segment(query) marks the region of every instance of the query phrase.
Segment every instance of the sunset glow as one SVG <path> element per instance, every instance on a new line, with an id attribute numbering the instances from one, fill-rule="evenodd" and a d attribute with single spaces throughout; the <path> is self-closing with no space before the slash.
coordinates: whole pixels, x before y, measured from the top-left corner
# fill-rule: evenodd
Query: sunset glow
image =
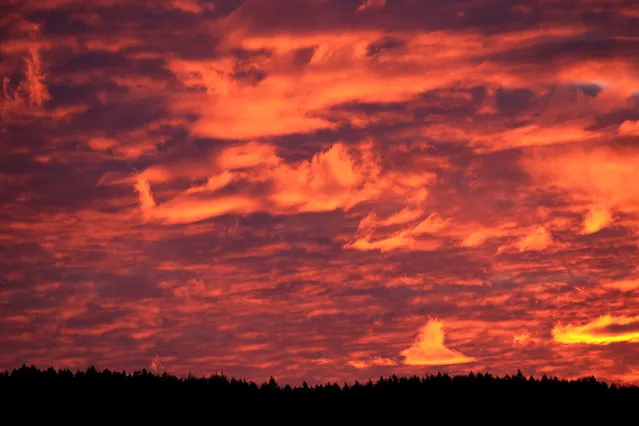
<path id="1" fill-rule="evenodd" d="M 639 383 L 639 8 L 634 0 L 523 1 L 348 0 L 31 0 L 6 2 L 0 8 L 0 292 L 0 370 L 30 364 L 46 368 L 104 368 L 205 375 L 217 371 L 258 381 L 274 377 L 290 383 L 362 380 L 386 374 L 485 371 L 495 374 L 582 376 Z"/>

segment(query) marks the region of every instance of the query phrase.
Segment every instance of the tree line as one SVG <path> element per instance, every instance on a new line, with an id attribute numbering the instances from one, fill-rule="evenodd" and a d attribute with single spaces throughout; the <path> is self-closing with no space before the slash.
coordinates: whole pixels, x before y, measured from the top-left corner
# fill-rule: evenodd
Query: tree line
<path id="1" fill-rule="evenodd" d="M 302 402 L 316 400 L 330 401 L 401 400 L 426 399 L 432 402 L 449 399 L 485 401 L 498 399 L 502 401 L 515 401 L 521 398 L 531 401 L 561 402 L 567 403 L 572 399 L 583 401 L 595 399 L 600 403 L 605 401 L 624 400 L 639 402 L 639 390 L 638 386 L 609 384 L 592 377 L 568 380 L 544 376 L 538 378 L 526 376 L 520 371 L 513 375 L 498 376 L 471 372 L 465 375 L 433 374 L 422 376 L 399 377 L 395 375 L 364 382 L 342 383 L 330 383 L 309 385 L 305 382 L 299 386 L 282 385 L 272 377 L 266 382 L 260 384 L 240 378 L 228 377 L 223 374 L 215 374 L 208 377 L 197 377 L 190 374 L 181 378 L 168 373 L 156 374 L 145 369 L 131 372 L 104 370 L 100 371 L 91 365 L 86 371 L 48 368 L 42 370 L 35 367 L 24 365 L 20 368 L 0 373 L 0 392 L 29 392 L 32 396 L 41 393 L 53 394 L 75 393 L 79 396 L 97 394 L 117 396 L 131 394 L 161 397 L 166 396 L 194 396 L 206 398 L 281 401 L 285 400 Z"/>

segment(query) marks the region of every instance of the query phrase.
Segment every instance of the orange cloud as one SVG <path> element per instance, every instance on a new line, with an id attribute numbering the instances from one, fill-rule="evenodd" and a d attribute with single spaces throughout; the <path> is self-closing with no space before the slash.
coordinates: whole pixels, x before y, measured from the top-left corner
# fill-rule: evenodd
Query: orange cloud
<path id="1" fill-rule="evenodd" d="M 224 149 L 218 156 L 216 160 L 217 164 L 223 169 L 234 169 L 253 168 L 259 166 L 278 165 L 282 160 L 277 154 L 277 149 L 275 145 L 256 142 L 247 142 L 249 143 L 240 144 Z"/>
<path id="2" fill-rule="evenodd" d="M 432 213 L 425 219 L 416 225 L 412 230 L 412 235 L 437 234 L 443 230 L 450 225 L 450 220 L 442 217 L 437 213 Z"/>
<path id="3" fill-rule="evenodd" d="M 185 194 L 191 194 L 201 192 L 205 193 L 208 192 L 215 192 L 227 186 L 232 182 L 236 175 L 228 170 L 226 170 L 218 175 L 209 177 L 205 185 L 191 187 L 185 191 Z"/>
<path id="4" fill-rule="evenodd" d="M 451 229 L 451 235 L 455 236 L 459 241 L 459 245 L 462 247 L 472 248 L 480 246 L 489 239 L 502 237 L 519 235 L 518 225 L 514 222 L 505 222 L 493 227 L 479 227 L 474 224 L 467 224 Z"/>
<path id="5" fill-rule="evenodd" d="M 46 85 L 44 81 L 46 76 L 43 72 L 39 51 L 35 45 L 29 48 L 27 57 L 25 59 L 25 79 L 21 84 L 28 97 L 29 105 L 40 107 L 44 106 L 45 102 L 51 98 Z"/>
<path id="6" fill-rule="evenodd" d="M 601 134 L 583 129 L 588 123 L 577 123 L 575 124 L 551 125 L 542 125 L 534 124 L 520 127 L 497 134 L 482 134 L 472 137 L 472 144 L 485 146 L 492 150 L 507 149 L 515 147 L 521 147 L 551 145 L 559 143 L 582 142 L 601 136 Z"/>
<path id="7" fill-rule="evenodd" d="M 422 328 L 417 338 L 412 346 L 400 352 L 404 358 L 404 365 L 448 365 L 474 362 L 475 358 L 466 356 L 459 352 L 448 348 L 444 344 L 443 322 L 436 320 L 429 320 Z"/>
<path id="8" fill-rule="evenodd" d="M 581 326 L 569 324 L 565 325 L 559 324 L 552 329 L 553 338 L 559 343 L 572 344 L 583 343 L 597 345 L 606 345 L 619 342 L 639 342 L 639 316 L 630 317 L 626 316 L 618 316 L 604 315 L 591 322 Z"/>
<path id="9" fill-rule="evenodd" d="M 583 223 L 583 227 L 582 234 L 590 234 L 595 233 L 604 228 L 608 226 L 612 223 L 613 219 L 611 212 L 607 209 L 600 207 L 593 207 L 584 218 Z"/>
<path id="10" fill-rule="evenodd" d="M 388 358 L 376 357 L 366 360 L 351 360 L 346 364 L 355 368 L 360 369 L 368 368 L 376 366 L 394 366 L 398 364 L 392 359 Z"/>
<path id="11" fill-rule="evenodd" d="M 38 25 L 25 21 L 21 21 L 16 29 L 20 32 L 24 33 L 28 36 L 29 40 L 21 53 L 24 55 L 23 60 L 22 80 L 16 85 L 12 86 L 11 81 L 8 77 L 3 78 L 2 92 L 0 98 L 0 117 L 9 113 L 14 113 L 22 115 L 28 114 L 35 109 L 41 109 L 51 98 L 48 88 L 45 82 L 46 76 L 43 67 L 40 54 L 40 48 L 37 39 L 40 30 Z"/>
<path id="12" fill-rule="evenodd" d="M 448 225 L 448 220 L 441 218 L 437 213 L 433 213 L 422 221 L 415 225 L 409 226 L 404 229 L 381 238 L 373 239 L 374 229 L 376 225 L 387 226 L 402 224 L 413 221 L 423 214 L 423 210 L 418 209 L 405 208 L 383 220 L 378 220 L 376 215 L 370 214 L 361 220 L 358 229 L 358 233 L 363 235 L 354 241 L 343 246 L 345 248 L 363 251 L 378 250 L 382 252 L 401 249 L 408 249 L 418 251 L 429 251 L 438 249 L 441 245 L 441 242 L 436 240 L 424 240 L 415 237 L 432 234 L 435 235 Z"/>
<path id="13" fill-rule="evenodd" d="M 520 252 L 529 251 L 540 251 L 545 249 L 551 245 L 553 241 L 551 233 L 543 226 L 539 226 L 532 231 L 527 235 L 523 237 L 516 243 L 516 247 L 518 248 Z"/>
<path id="14" fill-rule="evenodd" d="M 98 137 L 94 137 L 89 139 L 88 143 L 91 148 L 97 151 L 105 151 L 117 146 L 118 142 L 116 140 L 109 138 Z"/>
<path id="15" fill-rule="evenodd" d="M 635 182 L 639 181 L 639 153 L 632 149 L 616 150 L 609 148 L 580 149 L 573 148 L 569 150 L 551 150 L 547 152 L 542 151 L 524 161 L 524 166 L 532 176 L 538 180 L 538 184 L 550 184 L 569 193 L 575 201 L 593 206 L 585 217 L 583 225 L 583 233 L 591 233 L 610 225 L 614 219 L 610 210 L 632 213 L 639 212 L 639 193 L 635 187 Z"/>
<path id="16" fill-rule="evenodd" d="M 604 288 L 616 290 L 624 292 L 631 292 L 639 288 L 639 279 L 627 279 L 623 280 L 611 281 L 603 284 Z"/>
<path id="17" fill-rule="evenodd" d="M 151 192 L 150 184 L 147 180 L 143 178 L 139 178 L 136 183 L 135 188 L 138 191 L 140 207 L 142 211 L 145 215 L 149 214 L 156 206 L 156 203 Z"/>
<path id="18" fill-rule="evenodd" d="M 156 220 L 168 224 L 180 224 L 196 222 L 210 218 L 233 213 L 242 214 L 260 210 L 260 203 L 245 196 L 237 196 L 233 195 L 216 197 L 212 199 L 202 200 L 188 196 L 180 196 L 158 205 L 154 201 L 148 181 L 141 180 L 136 184 L 136 188 L 139 192 L 140 198 L 140 206 L 144 217 L 148 220 Z"/>
<path id="19" fill-rule="evenodd" d="M 393 214 L 387 218 L 379 221 L 377 224 L 383 226 L 389 226 L 407 223 L 412 221 L 420 217 L 423 213 L 423 211 L 419 209 L 412 209 L 407 207 L 398 212 Z"/>
<path id="20" fill-rule="evenodd" d="M 234 74 L 234 62 L 228 60 L 199 62 L 177 60 L 170 63 L 170 68 L 186 87 L 205 88 L 206 93 L 178 95 L 170 105 L 178 113 L 198 110 L 202 117 L 190 128 L 193 134 L 202 136 L 241 139 L 247 139 L 273 135 L 307 132 L 325 128 L 334 128 L 334 124 L 313 114 L 314 108 L 309 104 L 310 100 L 295 85 L 288 75 L 275 76 L 271 75 L 254 87 L 245 87 L 230 77 Z"/>
<path id="21" fill-rule="evenodd" d="M 617 152 L 610 149 L 599 148 L 590 150 L 580 150 L 574 149 L 565 153 L 559 151 L 537 158 L 533 158 L 525 162 L 525 166 L 536 176 L 549 179 L 557 186 L 567 189 L 596 200 L 607 200 L 609 204 L 624 206 L 630 204 L 639 205 L 639 193 L 634 190 L 634 183 L 639 177 L 639 153 L 631 151 L 623 152 Z"/>
<path id="22" fill-rule="evenodd" d="M 360 238 L 351 243 L 345 244 L 344 248 L 349 249 L 353 249 L 362 251 L 379 250 L 383 252 L 404 248 L 413 248 L 416 244 L 416 240 L 410 236 L 410 232 L 402 231 L 386 238 L 373 240 L 369 237 Z"/>
<path id="23" fill-rule="evenodd" d="M 619 127 L 618 132 L 620 135 L 629 136 L 639 136 L 639 121 L 637 121 L 625 120 Z"/>
<path id="24" fill-rule="evenodd" d="M 502 234 L 501 230 L 485 229 L 480 229 L 473 232 L 464 238 L 459 244 L 463 247 L 476 247 L 480 245 L 484 242 L 489 238 L 494 237 L 501 236 Z"/>
<path id="25" fill-rule="evenodd" d="M 247 213 L 257 211 L 266 211 L 278 214 L 331 211 L 339 208 L 347 210 L 365 201 L 376 199 L 383 194 L 403 196 L 417 200 L 423 199 L 424 184 L 432 180 L 432 175 L 422 174 L 418 177 L 410 174 L 383 173 L 373 152 L 371 145 L 366 143 L 350 148 L 338 143 L 315 155 L 312 159 L 291 164 L 281 160 L 270 146 L 254 143 L 230 147 L 222 151 L 214 162 L 218 168 L 226 168 L 221 174 L 210 176 L 206 184 L 193 187 L 165 202 L 156 205 L 150 186 L 150 180 L 166 181 L 176 173 L 160 168 L 151 168 L 138 175 L 135 185 L 140 197 L 140 207 L 148 219 L 169 223 L 187 223 L 230 213 Z M 389 220 L 386 224 L 399 223 L 417 215 L 415 211 L 407 211 Z M 233 181 L 244 185 L 230 195 L 221 191 Z M 250 188 L 256 185 L 263 186 L 258 195 L 249 192 Z M 229 170 L 240 170 L 236 174 Z"/>
<path id="26" fill-rule="evenodd" d="M 567 36 L 583 33 L 581 28 L 556 28 L 487 37 L 478 33 L 428 32 L 401 38 L 403 48 L 390 54 L 369 55 L 369 47 L 387 35 L 382 31 L 369 30 L 304 32 L 299 34 L 285 32 L 268 36 L 252 34 L 247 30 L 242 13 L 237 13 L 227 23 L 226 45 L 254 51 L 266 50 L 272 53 L 254 58 L 252 65 L 258 77 L 250 84 L 234 78 L 237 63 L 228 57 L 205 60 L 170 59 L 168 67 L 186 87 L 200 89 L 196 92 L 178 94 L 172 97 L 171 107 L 178 115 L 198 111 L 200 117 L 191 129 L 193 135 L 223 138 L 246 139 L 336 128 L 338 124 L 327 118 L 326 111 L 333 106 L 349 102 L 386 102 L 407 101 L 420 92 L 449 86 L 453 82 L 484 79 L 491 84 L 534 86 L 545 83 L 554 84 L 553 76 L 522 75 L 516 70 L 509 70 L 501 64 L 485 61 L 481 65 L 471 60 L 476 55 L 489 55 L 521 46 L 522 41 L 532 43 L 545 36 Z M 587 130 L 589 122 L 571 121 L 564 124 L 532 124 L 492 135 L 470 129 L 461 129 L 460 133 L 478 147 L 486 146 L 492 150 L 524 146 L 569 142 L 597 137 L 599 133 Z M 384 5 L 380 0 L 369 0 L 361 4 L 361 11 Z M 300 65 L 296 53 L 308 49 L 310 57 Z M 568 84 L 584 81 L 566 76 L 562 78 Z M 355 114 L 352 121 L 356 127 L 361 119 Z"/>
<path id="27" fill-rule="evenodd" d="M 375 228 L 379 220 L 377 216 L 374 212 L 370 212 L 367 216 L 360 220 L 358 227 L 358 232 L 366 232 Z"/>

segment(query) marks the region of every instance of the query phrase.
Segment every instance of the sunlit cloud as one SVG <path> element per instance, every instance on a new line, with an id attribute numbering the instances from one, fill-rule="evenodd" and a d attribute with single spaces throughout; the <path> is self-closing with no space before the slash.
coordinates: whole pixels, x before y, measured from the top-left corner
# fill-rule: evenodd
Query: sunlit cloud
<path id="1" fill-rule="evenodd" d="M 485 243 L 491 239 L 503 237 L 511 237 L 514 235 L 518 235 L 518 227 L 516 222 L 508 222 L 492 227 L 478 227 L 471 224 L 457 230 L 456 234 L 460 234 L 462 237 L 459 241 L 459 245 L 462 247 L 471 248 L 478 247 Z M 511 248 L 509 246 L 504 246 L 503 249 Z"/>
<path id="2" fill-rule="evenodd" d="M 630 182 L 639 172 L 636 161 L 638 154 L 632 151 L 626 153 L 600 148 L 591 150 L 574 150 L 565 153 L 559 152 L 550 154 L 544 163 L 531 162 L 526 164 L 530 170 L 540 176 L 555 179 L 556 185 L 592 197 L 606 200 L 612 204 L 617 203 L 622 206 L 627 203 L 634 203 L 639 201 L 639 195 L 629 189 Z"/>
<path id="3" fill-rule="evenodd" d="M 473 137 L 473 144 L 479 144 L 496 149 L 507 149 L 515 147 L 522 147 L 550 145 L 560 143 L 568 143 L 578 141 L 583 142 L 601 136 L 595 132 L 585 130 L 582 125 L 577 124 L 569 125 L 564 125 L 542 126 L 534 124 L 520 127 L 506 131 L 501 134 Z"/>
<path id="4" fill-rule="evenodd" d="M 18 90 L 24 90 L 27 97 L 29 106 L 34 106 L 41 107 L 51 98 L 44 80 L 45 80 L 45 76 L 43 72 L 42 65 L 38 49 L 35 46 L 28 49 L 28 54 L 25 59 L 25 78 Z"/>
<path id="5" fill-rule="evenodd" d="M 481 244 L 491 237 L 503 235 L 499 230 L 485 229 L 480 229 L 473 232 L 464 238 L 461 242 L 461 247 L 475 247 Z"/>
<path id="6" fill-rule="evenodd" d="M 620 135 L 629 136 L 639 136 L 639 120 L 636 121 L 626 120 L 619 127 L 618 132 Z"/>
<path id="7" fill-rule="evenodd" d="M 628 150 L 624 152 L 611 149 L 596 148 L 590 149 L 551 152 L 527 160 L 524 164 L 533 176 L 541 182 L 551 182 L 555 186 L 569 193 L 575 201 L 585 202 L 593 206 L 585 213 L 582 232 L 588 234 L 593 233 L 610 225 L 613 221 L 612 210 L 624 212 L 639 212 L 639 193 L 632 188 L 632 184 L 639 176 L 639 154 L 633 150 Z"/>
<path id="8" fill-rule="evenodd" d="M 626 279 L 624 280 L 617 280 L 608 282 L 603 284 L 604 288 L 616 290 L 623 292 L 631 292 L 635 290 L 639 289 L 639 279 Z"/>
<path id="9" fill-rule="evenodd" d="M 314 155 L 312 159 L 294 164 L 285 163 L 268 145 L 250 143 L 244 146 L 233 146 L 222 151 L 215 160 L 219 170 L 224 170 L 218 175 L 210 176 L 205 184 L 189 188 L 181 194 L 163 203 L 156 205 L 150 184 L 151 179 L 162 181 L 170 177 L 170 172 L 160 169 L 150 169 L 140 174 L 135 185 L 140 197 L 140 207 L 147 218 L 167 223 L 187 223 L 231 213 L 240 214 L 261 211 L 277 214 L 291 214 L 303 212 L 321 212 L 339 209 L 348 210 L 363 202 L 377 199 L 382 196 L 403 196 L 413 202 L 421 202 L 424 198 L 425 187 L 433 178 L 429 175 L 414 176 L 410 174 L 384 173 L 370 145 L 365 143 L 352 148 L 338 143 L 326 150 Z M 416 210 L 405 210 L 396 215 L 381 221 L 381 225 L 399 224 L 419 216 L 420 212 Z M 240 191 L 226 194 L 219 191 L 235 181 L 246 190 L 245 195 Z M 250 189 L 261 187 L 259 196 Z M 231 170 L 242 170 L 234 175 Z"/>
<path id="10" fill-rule="evenodd" d="M 438 320 L 429 320 L 420 330 L 419 334 L 412 346 L 399 352 L 404 358 L 403 363 L 407 365 L 445 365 L 460 364 L 474 362 L 475 358 L 467 356 L 457 351 L 447 348 L 444 343 L 444 339 L 443 322 Z"/>
<path id="11" fill-rule="evenodd" d="M 403 248 L 411 248 L 416 245 L 416 241 L 406 232 L 400 232 L 389 237 L 375 240 L 371 238 L 360 238 L 351 243 L 344 245 L 344 248 L 349 248 L 363 251 L 374 250 L 379 250 L 383 252 Z"/>
<path id="12" fill-rule="evenodd" d="M 387 358 L 378 357 L 374 357 L 366 360 L 352 360 L 347 363 L 348 365 L 358 369 L 361 369 L 380 366 L 391 367 L 397 365 L 397 364 L 393 359 Z"/>
<path id="13" fill-rule="evenodd" d="M 553 337 L 558 343 L 573 344 L 582 343 L 596 345 L 606 345 L 621 342 L 639 342 L 639 316 L 632 317 L 605 315 L 583 325 L 563 324 L 556 325 L 552 330 Z"/>
<path id="14" fill-rule="evenodd" d="M 237 147 L 231 147 L 221 153 L 218 159 L 220 166 L 227 168 L 220 177 L 211 177 L 203 187 L 192 188 L 164 203 L 155 205 L 148 181 L 142 177 L 136 184 L 142 209 L 148 218 L 168 223 L 187 223 L 231 213 L 247 213 L 255 211 L 264 211 L 279 214 L 328 211 L 340 208 L 347 210 L 361 202 L 376 198 L 385 191 L 395 186 L 381 172 L 369 148 L 365 144 L 351 151 L 342 144 L 335 144 L 329 149 L 315 155 L 311 160 L 292 165 L 282 162 L 274 155 L 265 156 L 249 148 L 241 154 Z M 229 169 L 248 168 L 239 178 L 247 189 L 252 185 L 268 185 L 262 195 L 235 193 L 229 195 L 216 193 L 232 180 Z M 209 192 L 207 199 L 195 194 L 201 192 Z"/>
<path id="15" fill-rule="evenodd" d="M 388 226 L 397 225 L 413 221 L 423 215 L 423 211 L 419 209 L 404 208 L 400 211 L 376 223 L 381 226 Z"/>
<path id="16" fill-rule="evenodd" d="M 94 137 L 94 138 L 89 139 L 88 143 L 91 148 L 97 151 L 106 151 L 118 145 L 118 143 L 116 140 L 109 138 Z"/>
<path id="17" fill-rule="evenodd" d="M 610 211 L 604 208 L 599 207 L 595 207 L 590 210 L 584 218 L 583 225 L 583 234 L 590 234 L 595 233 L 604 228 L 608 226 L 612 223 L 613 219 L 612 215 Z"/>
<path id="18" fill-rule="evenodd" d="M 450 219 L 443 218 L 437 213 L 432 213 L 422 221 L 417 224 L 412 230 L 412 234 L 416 235 L 431 234 L 435 235 L 443 231 L 446 227 L 450 225 Z"/>
<path id="19" fill-rule="evenodd" d="M 37 24 L 21 20 L 17 27 L 17 31 L 24 34 L 28 37 L 28 43 L 22 53 L 21 75 L 19 80 L 15 82 L 5 75 L 2 80 L 2 91 L 0 99 L 0 116 L 6 116 L 10 113 L 24 115 L 43 107 L 51 98 L 46 82 L 46 74 L 42 63 L 38 41 L 40 28 Z"/>
<path id="20" fill-rule="evenodd" d="M 522 252 L 527 251 L 537 251 L 544 250 L 552 244 L 553 240 L 551 233 L 547 229 L 543 227 L 538 227 L 533 230 L 527 235 L 521 238 L 516 244 L 517 248 Z"/>
<path id="21" fill-rule="evenodd" d="M 375 214 L 370 214 L 361 220 L 358 227 L 358 237 L 352 242 L 345 244 L 343 248 L 363 251 L 378 250 L 382 252 L 401 249 L 420 251 L 429 251 L 438 249 L 443 242 L 436 240 L 419 238 L 425 236 L 435 236 L 448 225 L 448 220 L 441 218 L 437 213 L 433 213 L 419 222 L 414 221 L 424 215 L 423 211 L 419 209 L 404 208 L 404 209 L 380 221 Z M 384 237 L 377 236 L 374 229 L 378 226 L 404 225 L 408 222 L 416 222 L 409 225 L 405 225 L 404 229 L 388 234 Z"/>

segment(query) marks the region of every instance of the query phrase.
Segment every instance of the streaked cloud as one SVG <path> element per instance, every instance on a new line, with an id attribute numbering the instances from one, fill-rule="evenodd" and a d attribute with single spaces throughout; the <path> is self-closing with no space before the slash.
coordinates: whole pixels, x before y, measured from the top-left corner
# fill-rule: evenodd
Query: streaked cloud
<path id="1" fill-rule="evenodd" d="M 390 367 L 397 365 L 395 361 L 388 358 L 374 357 L 367 360 L 350 360 L 347 364 L 357 369 L 361 369 L 379 366 Z"/>
<path id="2" fill-rule="evenodd" d="M 621 342 L 639 342 L 639 316 L 632 317 L 605 315 L 583 325 L 564 324 L 558 324 L 553 328 L 552 333 L 555 340 L 560 343 L 571 344 L 583 343 L 597 345 L 606 345 Z"/>

